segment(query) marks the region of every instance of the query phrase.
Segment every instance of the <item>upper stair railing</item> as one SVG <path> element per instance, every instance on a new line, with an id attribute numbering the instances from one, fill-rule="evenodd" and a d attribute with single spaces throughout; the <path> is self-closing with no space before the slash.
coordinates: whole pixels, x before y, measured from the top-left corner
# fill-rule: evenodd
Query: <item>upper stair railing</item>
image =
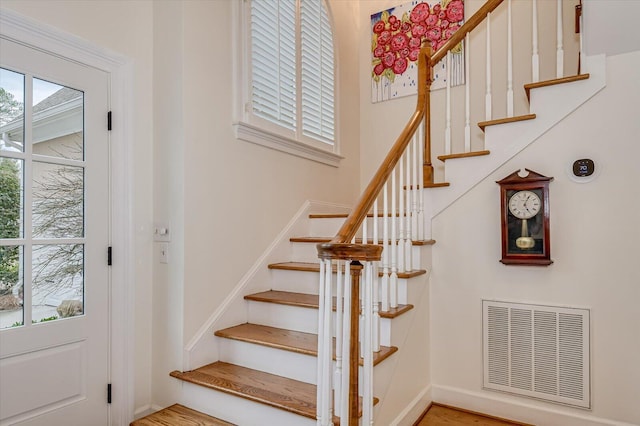
<path id="1" fill-rule="evenodd" d="M 317 395 L 317 425 L 332 425 L 336 416 L 342 425 L 373 425 L 373 368 L 374 356 L 386 342 L 380 342 L 380 313 L 400 309 L 398 280 L 412 275 L 418 262 L 413 253 L 412 245 L 429 243 L 425 230 L 425 212 L 423 188 L 446 185 L 434 183 L 434 168 L 431 161 L 432 150 L 431 87 L 434 67 L 442 60 L 450 57 L 452 49 L 465 40 L 465 88 L 464 151 L 471 155 L 469 68 L 470 33 L 486 19 L 486 47 L 485 120 L 492 120 L 491 37 L 491 15 L 504 0 L 488 0 L 433 54 L 430 42 L 423 43 L 418 60 L 418 90 L 415 110 L 401 133 L 335 237 L 330 242 L 317 245 L 320 260 Z M 514 114 L 511 0 L 507 0 L 507 54 L 506 115 L 511 118 Z M 539 80 L 538 25 L 538 0 L 531 0 L 532 36 L 531 80 L 535 82 Z M 563 69 L 562 0 L 557 0 L 556 77 L 562 77 Z M 445 102 L 444 153 L 451 154 L 451 87 L 447 78 Z M 362 372 L 358 375 L 360 358 L 363 359 Z M 359 399 L 359 380 L 363 383 Z M 331 314 L 335 308 L 335 320 Z"/>

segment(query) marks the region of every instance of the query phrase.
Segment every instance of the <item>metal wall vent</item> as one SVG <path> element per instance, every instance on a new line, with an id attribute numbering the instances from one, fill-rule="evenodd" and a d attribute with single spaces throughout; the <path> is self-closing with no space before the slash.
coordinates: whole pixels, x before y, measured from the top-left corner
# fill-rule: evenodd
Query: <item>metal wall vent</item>
<path id="1" fill-rule="evenodd" d="M 483 388 L 490 389 L 590 409 L 590 386 L 589 329 L 590 321 L 589 310 L 585 309 L 511 303 L 483 300 Z"/>

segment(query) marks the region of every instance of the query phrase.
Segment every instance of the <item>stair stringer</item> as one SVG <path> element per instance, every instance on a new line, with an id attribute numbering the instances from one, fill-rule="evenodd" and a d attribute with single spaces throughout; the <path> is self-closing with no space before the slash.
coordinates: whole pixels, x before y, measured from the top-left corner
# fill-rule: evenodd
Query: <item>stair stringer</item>
<path id="1" fill-rule="evenodd" d="M 213 335 L 215 330 L 221 329 L 248 322 L 248 303 L 243 297 L 248 294 L 269 290 L 272 282 L 271 272 L 268 268 L 269 264 L 282 261 L 292 257 L 292 245 L 289 238 L 301 235 L 308 235 L 311 228 L 309 213 L 314 212 L 342 213 L 349 208 L 341 205 L 316 201 L 306 201 L 270 245 L 257 260 L 220 305 L 187 344 L 184 349 L 182 371 L 189 371 L 216 361 L 220 359 L 220 345 L 219 338 Z"/>
<path id="2" fill-rule="evenodd" d="M 591 74 L 588 79 L 563 84 L 531 89 L 530 112 L 536 114 L 536 119 L 490 126 L 485 129 L 485 149 L 490 150 L 490 155 L 464 158 L 447 161 L 445 165 L 445 179 L 453 184 L 447 187 L 425 190 L 425 206 L 428 206 L 427 218 L 436 216 L 480 182 L 578 108 L 606 86 L 606 59 L 603 54 L 583 58 L 584 72 Z"/>

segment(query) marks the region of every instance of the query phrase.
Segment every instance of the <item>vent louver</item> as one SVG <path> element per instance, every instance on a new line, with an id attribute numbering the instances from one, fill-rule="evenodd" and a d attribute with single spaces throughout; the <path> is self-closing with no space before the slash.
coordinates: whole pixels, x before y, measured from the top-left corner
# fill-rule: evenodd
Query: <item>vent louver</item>
<path id="1" fill-rule="evenodd" d="M 483 355 L 484 363 L 483 388 L 506 392 L 584 408 L 590 408 L 589 350 L 589 310 L 584 309 L 534 305 L 491 301 L 483 300 Z"/>

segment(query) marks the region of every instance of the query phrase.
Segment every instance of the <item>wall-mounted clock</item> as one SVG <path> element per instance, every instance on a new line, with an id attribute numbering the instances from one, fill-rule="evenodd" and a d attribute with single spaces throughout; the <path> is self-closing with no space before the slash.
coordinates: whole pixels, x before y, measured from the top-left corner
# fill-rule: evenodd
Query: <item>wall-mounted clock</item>
<path id="1" fill-rule="evenodd" d="M 504 264 L 529 265 L 547 266 L 554 262 L 550 258 L 549 211 L 549 183 L 554 177 L 547 177 L 526 168 L 528 175 L 521 177 L 519 170 L 496 182 L 500 185 L 501 209 L 502 257 L 500 261 Z"/>

